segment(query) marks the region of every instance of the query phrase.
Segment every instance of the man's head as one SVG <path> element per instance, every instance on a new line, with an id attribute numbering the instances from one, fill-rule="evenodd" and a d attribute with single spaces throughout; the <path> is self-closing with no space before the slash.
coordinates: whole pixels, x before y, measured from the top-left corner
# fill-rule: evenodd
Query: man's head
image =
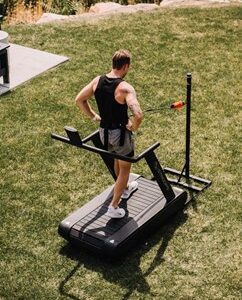
<path id="1" fill-rule="evenodd" d="M 125 73 L 124 76 L 127 74 L 129 66 L 131 62 L 131 53 L 130 55 L 129 51 L 121 49 L 121 50 L 116 51 L 114 55 L 113 56 L 112 61 L 112 65 L 113 69 L 120 70 L 122 70 L 123 69 Z"/>

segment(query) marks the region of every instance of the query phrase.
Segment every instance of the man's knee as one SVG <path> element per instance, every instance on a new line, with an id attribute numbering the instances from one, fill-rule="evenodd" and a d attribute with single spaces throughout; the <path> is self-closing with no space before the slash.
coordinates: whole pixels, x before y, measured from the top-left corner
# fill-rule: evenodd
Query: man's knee
<path id="1" fill-rule="evenodd" d="M 119 160 L 119 171 L 123 173 L 129 173 L 131 167 L 131 163 Z"/>

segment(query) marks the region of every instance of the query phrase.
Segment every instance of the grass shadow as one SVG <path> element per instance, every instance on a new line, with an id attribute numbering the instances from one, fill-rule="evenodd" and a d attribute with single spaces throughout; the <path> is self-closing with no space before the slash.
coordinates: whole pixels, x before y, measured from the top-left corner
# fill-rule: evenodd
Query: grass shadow
<path id="1" fill-rule="evenodd" d="M 122 297 L 120 294 L 120 299 L 125 300 L 129 299 L 133 292 L 137 291 L 142 294 L 149 294 L 150 290 L 150 286 L 145 278 L 150 274 L 164 261 L 163 257 L 170 240 L 173 238 L 175 231 L 185 223 L 187 219 L 187 215 L 184 211 L 180 211 L 167 223 L 160 229 L 155 232 L 153 236 L 146 240 L 143 240 L 124 257 L 116 259 L 104 258 L 103 256 L 91 254 L 89 251 L 82 249 L 81 250 L 69 244 L 65 244 L 60 250 L 60 254 L 72 260 L 77 261 L 77 265 L 73 269 L 59 285 L 59 291 L 61 295 L 76 300 L 82 300 L 68 291 L 68 286 L 75 275 L 81 267 L 83 267 L 89 270 L 102 274 L 102 277 L 108 282 L 117 284 L 123 289 L 128 290 Z M 140 265 L 141 257 L 152 249 L 152 248 L 160 242 L 160 246 L 148 269 L 144 273 L 141 269 Z"/>

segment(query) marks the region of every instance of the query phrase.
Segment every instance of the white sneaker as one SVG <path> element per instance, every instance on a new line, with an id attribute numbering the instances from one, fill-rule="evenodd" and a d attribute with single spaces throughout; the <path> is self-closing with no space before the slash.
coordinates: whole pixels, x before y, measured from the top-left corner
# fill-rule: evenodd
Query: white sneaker
<path id="1" fill-rule="evenodd" d="M 108 216 L 112 218 L 123 218 L 125 215 L 125 210 L 121 208 L 117 207 L 118 208 L 114 208 L 114 207 L 110 205 L 108 208 L 108 210 L 106 214 Z"/>
<path id="2" fill-rule="evenodd" d="M 124 190 L 123 194 L 121 196 L 122 199 L 128 199 L 134 191 L 135 192 L 138 188 L 138 183 L 137 181 L 133 181 L 129 183 L 128 184 L 128 188 Z"/>

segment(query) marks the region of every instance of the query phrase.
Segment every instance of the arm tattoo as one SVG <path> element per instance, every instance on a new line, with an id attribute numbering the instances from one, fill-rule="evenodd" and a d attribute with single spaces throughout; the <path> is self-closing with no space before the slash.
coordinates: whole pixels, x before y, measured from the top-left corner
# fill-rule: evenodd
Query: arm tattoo
<path id="1" fill-rule="evenodd" d="M 139 104 L 137 103 L 129 105 L 129 107 L 131 111 L 133 116 L 134 116 L 141 113 L 141 109 Z"/>

